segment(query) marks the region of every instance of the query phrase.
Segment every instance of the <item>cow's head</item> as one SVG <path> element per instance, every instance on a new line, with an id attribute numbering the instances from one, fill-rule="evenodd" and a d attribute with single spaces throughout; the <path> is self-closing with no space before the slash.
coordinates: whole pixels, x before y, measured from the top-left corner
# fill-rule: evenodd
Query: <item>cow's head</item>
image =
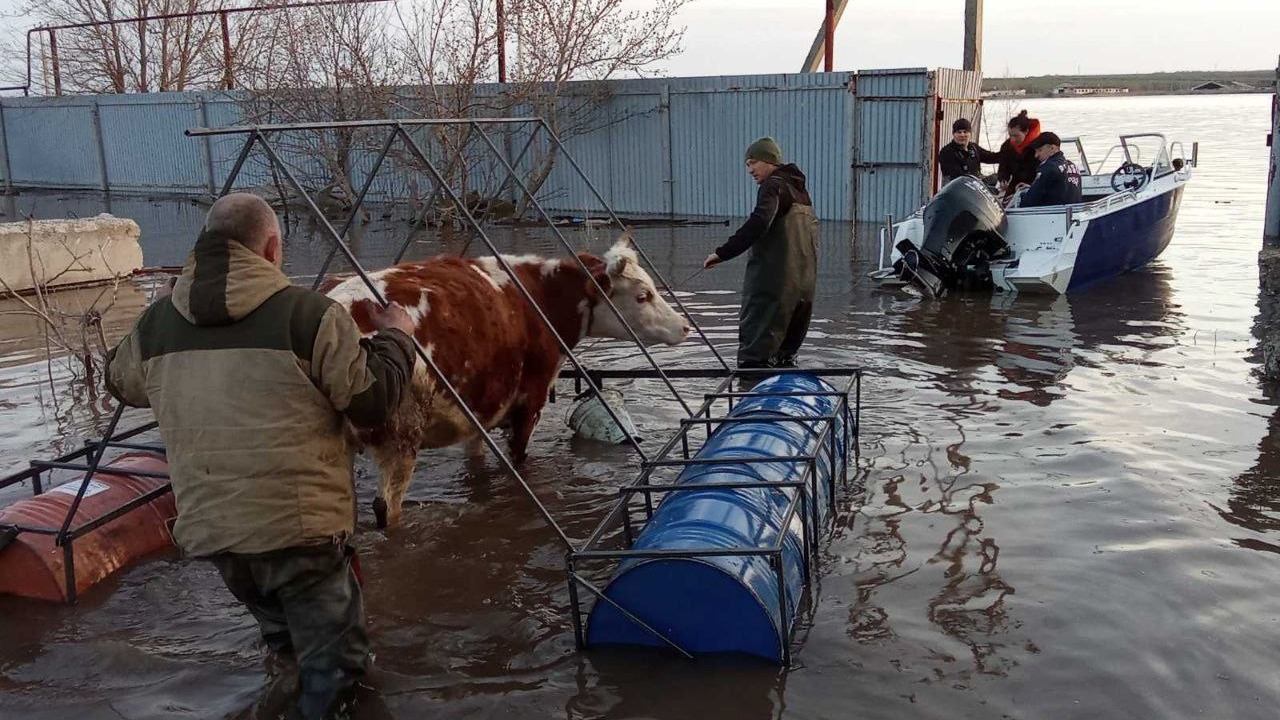
<path id="1" fill-rule="evenodd" d="M 603 267 L 595 273 L 597 282 L 608 291 L 610 300 L 645 345 L 665 344 L 674 345 L 686 340 L 691 328 L 685 318 L 673 309 L 658 292 L 650 275 L 641 267 L 629 235 L 624 235 L 603 257 Z M 590 336 L 630 340 L 631 336 L 606 302 L 596 302 L 588 311 L 591 315 L 586 327 Z"/>

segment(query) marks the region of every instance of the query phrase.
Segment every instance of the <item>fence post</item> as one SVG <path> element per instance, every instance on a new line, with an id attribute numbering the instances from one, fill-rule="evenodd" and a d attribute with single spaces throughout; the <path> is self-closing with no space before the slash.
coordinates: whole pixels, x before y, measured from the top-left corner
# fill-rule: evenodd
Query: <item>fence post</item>
<path id="1" fill-rule="evenodd" d="M 4 185 L 4 195 L 13 195 L 12 169 L 7 138 L 7 128 L 5 123 L 4 108 L 3 102 L 0 102 L 0 153 L 3 157 Z"/>
<path id="2" fill-rule="evenodd" d="M 666 186 L 665 200 L 668 217 L 675 217 L 675 184 L 674 169 L 670 85 L 663 84 L 659 98 L 659 110 L 664 119 L 662 131 L 663 159 L 665 166 L 665 175 L 663 182 Z"/>
<path id="3" fill-rule="evenodd" d="M 212 136 L 205 136 L 202 143 L 206 161 L 207 181 L 207 185 L 210 196 L 217 197 L 217 186 L 215 180 L 212 146 Z M 200 116 L 200 126 L 206 128 L 210 127 L 206 97 L 200 96 L 198 101 Z"/>
<path id="4" fill-rule="evenodd" d="M 105 193 L 109 193 L 110 189 L 107 159 L 105 148 L 105 140 L 103 134 L 99 101 L 95 96 L 93 101 L 91 113 L 95 140 L 97 145 L 100 170 L 100 178 L 101 190 Z"/>

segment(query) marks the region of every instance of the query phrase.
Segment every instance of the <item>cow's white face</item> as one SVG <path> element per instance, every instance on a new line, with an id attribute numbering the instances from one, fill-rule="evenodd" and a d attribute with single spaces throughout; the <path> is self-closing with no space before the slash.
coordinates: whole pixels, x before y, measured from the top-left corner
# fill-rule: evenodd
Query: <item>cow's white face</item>
<path id="1" fill-rule="evenodd" d="M 658 293 L 651 277 L 640 265 L 629 238 L 625 237 L 603 256 L 611 284 L 610 299 L 644 345 L 666 344 L 674 345 L 685 341 L 690 331 L 689 323 Z M 590 336 L 632 340 L 626 329 L 606 303 L 598 302 L 591 310 L 592 316 L 588 326 Z"/>

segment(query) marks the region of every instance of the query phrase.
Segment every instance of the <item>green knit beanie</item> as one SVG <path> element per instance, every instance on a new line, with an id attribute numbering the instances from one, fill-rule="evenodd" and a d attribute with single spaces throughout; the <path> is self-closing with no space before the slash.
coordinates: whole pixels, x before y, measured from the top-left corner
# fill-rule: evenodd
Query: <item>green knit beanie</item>
<path id="1" fill-rule="evenodd" d="M 746 152 L 746 159 L 751 160 L 755 160 L 775 165 L 782 165 L 782 151 L 774 139 L 770 137 L 763 137 L 750 144 Z"/>

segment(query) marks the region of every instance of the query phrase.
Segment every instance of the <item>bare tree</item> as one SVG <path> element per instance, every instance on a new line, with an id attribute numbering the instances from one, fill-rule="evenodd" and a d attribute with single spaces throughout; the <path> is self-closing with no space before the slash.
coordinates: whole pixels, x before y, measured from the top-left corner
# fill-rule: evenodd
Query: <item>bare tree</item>
<path id="1" fill-rule="evenodd" d="M 557 135 L 566 140 L 626 119 L 602 112 L 610 93 L 605 81 L 625 76 L 643 76 L 657 73 L 657 64 L 680 53 L 684 28 L 675 24 L 677 14 L 691 0 L 658 0 L 647 10 L 629 10 L 627 0 L 512 0 L 510 14 L 515 24 L 515 47 L 510 104 L 528 107 L 543 118 Z M 527 183 L 536 193 L 555 167 L 558 153 L 552 146 L 538 160 Z M 521 202 L 518 212 L 522 215 L 528 202 Z"/>
<path id="2" fill-rule="evenodd" d="M 402 75 L 402 62 L 392 32 L 392 14 L 385 5 L 353 4 L 320 7 L 283 9 L 264 13 L 259 20 L 257 43 L 240 69 L 239 83 L 247 90 L 238 96 L 246 121 L 253 123 L 294 123 L 360 120 L 385 117 L 396 94 L 396 83 Z M 354 177 L 359 161 L 376 150 L 377 141 L 369 132 L 356 129 L 340 129 L 322 132 L 302 132 L 272 137 L 272 142 L 290 162 L 292 170 L 315 192 L 315 199 L 326 209 L 343 209 L 354 196 Z"/>
<path id="3" fill-rule="evenodd" d="M 195 13 L 234 8 L 233 0 L 20 0 L 19 12 L 42 27 L 85 24 L 91 25 L 56 31 L 57 67 L 64 92 L 134 92 L 179 91 L 219 87 L 226 70 L 219 15 L 189 16 Z M 41 64 L 42 75 L 47 75 L 53 61 L 49 33 L 37 32 L 32 60 Z M 253 33 L 244 31 L 250 15 L 237 16 L 238 31 L 232 39 L 233 59 L 253 40 Z M 180 15 L 145 21 L 119 22 L 129 18 Z M 19 48 L 16 44 L 9 52 L 25 51 L 25 38 Z"/>
<path id="4" fill-rule="evenodd" d="M 259 21 L 253 64 L 239 68 L 240 85 L 248 89 L 240 101 L 249 122 L 339 121 L 389 117 L 450 117 L 503 116 L 514 112 L 542 115 L 561 137 L 570 138 L 622 120 L 600 109 L 608 94 L 604 80 L 653 72 L 656 64 L 679 52 L 683 29 L 675 26 L 675 16 L 691 0 L 659 0 L 647 11 L 628 10 L 627 0 L 508 0 L 509 39 L 511 82 L 496 85 L 498 27 L 493 0 L 402 0 L 389 6 L 349 5 L 321 8 L 292 8 L 271 13 Z M 324 186 L 317 199 L 350 198 L 358 185 L 353 172 L 376 151 L 380 137 L 354 129 L 283 137 L 295 170 Z M 496 163 L 482 159 L 491 151 L 467 126 L 433 128 L 416 133 L 451 188 L 483 204 L 503 183 Z M 407 194 L 422 201 L 419 182 L 427 170 L 410 154 L 393 150 L 392 164 L 405 171 L 398 175 Z M 535 154 L 528 184 L 537 193 L 556 163 L 557 152 L 545 148 Z M 428 211 L 438 204 L 427 200 Z"/>

